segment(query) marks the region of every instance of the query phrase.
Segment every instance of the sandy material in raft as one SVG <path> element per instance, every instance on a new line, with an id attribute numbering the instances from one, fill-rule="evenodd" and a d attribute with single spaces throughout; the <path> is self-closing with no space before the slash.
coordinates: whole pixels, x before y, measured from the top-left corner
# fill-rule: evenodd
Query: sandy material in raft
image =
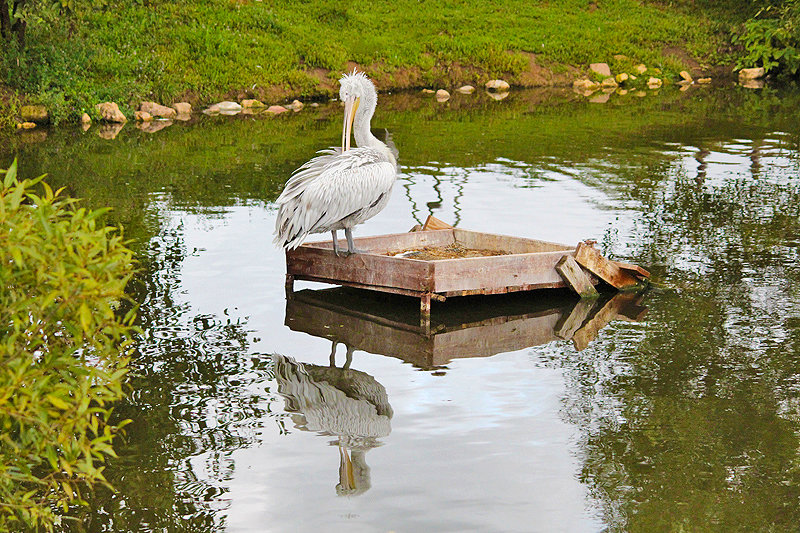
<path id="1" fill-rule="evenodd" d="M 385 255 L 421 260 L 437 260 L 505 255 L 509 255 L 511 253 L 502 250 L 480 249 L 467 248 L 461 242 L 455 242 L 446 246 L 431 246 L 418 249 L 411 249 L 399 251 L 390 251 Z"/>

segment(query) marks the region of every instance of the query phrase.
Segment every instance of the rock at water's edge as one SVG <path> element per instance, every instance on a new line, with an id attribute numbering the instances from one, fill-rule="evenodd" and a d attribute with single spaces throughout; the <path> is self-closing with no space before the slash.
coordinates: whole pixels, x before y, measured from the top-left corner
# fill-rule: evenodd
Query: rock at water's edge
<path id="1" fill-rule="evenodd" d="M 753 80 L 761 78 L 765 76 L 765 69 L 762 67 L 755 68 L 749 68 L 741 69 L 738 75 L 740 80 Z"/>
<path id="2" fill-rule="evenodd" d="M 500 92 L 507 91 L 510 89 L 510 85 L 506 81 L 499 79 L 489 80 L 485 85 L 485 87 L 490 90 L 494 90 Z"/>
<path id="3" fill-rule="evenodd" d="M 190 103 L 184 102 L 173 103 L 173 107 L 176 111 L 178 115 L 186 115 L 192 113 L 192 107 Z"/>
<path id="4" fill-rule="evenodd" d="M 127 122 L 127 118 L 125 116 L 120 110 L 117 104 L 113 102 L 103 102 L 105 103 L 100 103 L 95 106 L 96 109 L 101 116 L 103 121 L 115 123 L 123 123 Z"/>
<path id="5" fill-rule="evenodd" d="M 32 122 L 38 124 L 45 124 L 49 122 L 49 115 L 45 106 L 41 105 L 27 105 L 20 108 L 20 115 L 24 122 Z"/>
<path id="6" fill-rule="evenodd" d="M 266 107 L 265 104 L 258 100 L 254 99 L 245 99 L 241 101 L 241 107 L 244 108 L 257 108 Z"/>
<path id="7" fill-rule="evenodd" d="M 173 118 L 177 115 L 177 111 L 173 108 L 169 107 L 153 102 L 142 102 L 140 106 L 140 110 L 149 113 L 153 117 L 159 117 L 168 119 Z"/>
<path id="8" fill-rule="evenodd" d="M 591 63 L 590 66 L 590 70 L 604 77 L 612 77 L 611 71 L 607 63 Z"/>

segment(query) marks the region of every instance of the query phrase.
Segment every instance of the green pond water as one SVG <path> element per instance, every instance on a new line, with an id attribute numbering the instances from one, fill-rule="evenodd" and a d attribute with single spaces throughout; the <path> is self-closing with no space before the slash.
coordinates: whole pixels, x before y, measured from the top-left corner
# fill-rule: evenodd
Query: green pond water
<path id="1" fill-rule="evenodd" d="M 201 116 L 150 134 L 128 124 L 110 140 L 113 131 L 62 129 L 14 136 L 0 150 L 3 167 L 17 155 L 23 176 L 50 174 L 49 181 L 92 207 L 113 206 L 112 223 L 123 224 L 140 261 L 141 273 L 132 287 L 144 333 L 132 363 L 129 398 L 116 408 L 118 417 L 133 420 L 105 474 L 118 492 L 96 491 L 69 530 L 98 532 L 423 531 L 798 531 L 800 507 L 800 92 L 792 89 L 669 89 L 643 97 L 613 95 L 607 104 L 593 104 L 566 91 L 513 92 L 504 100 L 457 94 L 445 105 L 417 94 L 382 95 L 372 127 L 381 136 L 388 131 L 400 152 L 401 171 L 389 207 L 355 231 L 355 237 L 406 231 L 429 214 L 468 229 L 574 244 L 591 237 L 606 255 L 650 269 L 654 280 L 649 292 L 582 304 L 563 290 L 512 297 L 454 299 L 434 306 L 432 334 L 414 329 L 418 302 L 296 283 L 296 298 L 284 297 L 284 254 L 273 247 L 274 201 L 293 168 L 340 139 L 341 109 L 336 102 L 273 118 Z"/>

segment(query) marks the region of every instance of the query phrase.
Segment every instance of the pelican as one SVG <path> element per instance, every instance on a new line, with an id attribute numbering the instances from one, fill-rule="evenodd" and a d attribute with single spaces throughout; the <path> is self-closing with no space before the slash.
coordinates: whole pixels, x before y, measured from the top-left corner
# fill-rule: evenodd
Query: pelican
<path id="1" fill-rule="evenodd" d="M 340 78 L 340 98 L 344 103 L 344 117 L 341 148 L 331 148 L 319 151 L 317 155 L 294 172 L 277 201 L 279 207 L 274 243 L 289 250 L 298 247 L 310 233 L 332 232 L 334 253 L 339 256 L 337 230 L 344 229 L 349 254 L 357 253 L 352 240 L 352 228 L 379 213 L 388 202 L 397 172 L 396 158 L 391 149 L 370 132 L 370 123 L 377 104 L 377 93 L 373 84 L 364 73 L 355 71 Z M 351 131 L 357 147 L 351 148 L 350 141 Z"/>

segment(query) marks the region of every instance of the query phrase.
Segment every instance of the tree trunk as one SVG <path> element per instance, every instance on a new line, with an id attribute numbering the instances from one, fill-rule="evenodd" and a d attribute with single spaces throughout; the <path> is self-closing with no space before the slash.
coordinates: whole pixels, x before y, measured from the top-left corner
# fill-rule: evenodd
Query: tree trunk
<path id="1" fill-rule="evenodd" d="M 3 40 L 7 41 L 11 41 L 11 28 L 10 11 L 8 3 L 4 0 L 0 0 L 0 36 Z"/>
<path id="2" fill-rule="evenodd" d="M 2 19 L 2 36 L 5 41 L 10 43 L 15 36 L 20 50 L 24 49 L 27 21 L 18 16 L 23 6 L 27 0 L 12 0 L 9 7 L 7 0 L 0 0 L 2 4 L 2 8 L 0 8 L 0 19 Z"/>
<path id="3" fill-rule="evenodd" d="M 16 23 L 12 26 L 17 39 L 20 52 L 24 49 L 25 41 L 25 34 L 27 25 L 27 21 L 23 19 L 18 19 Z"/>

